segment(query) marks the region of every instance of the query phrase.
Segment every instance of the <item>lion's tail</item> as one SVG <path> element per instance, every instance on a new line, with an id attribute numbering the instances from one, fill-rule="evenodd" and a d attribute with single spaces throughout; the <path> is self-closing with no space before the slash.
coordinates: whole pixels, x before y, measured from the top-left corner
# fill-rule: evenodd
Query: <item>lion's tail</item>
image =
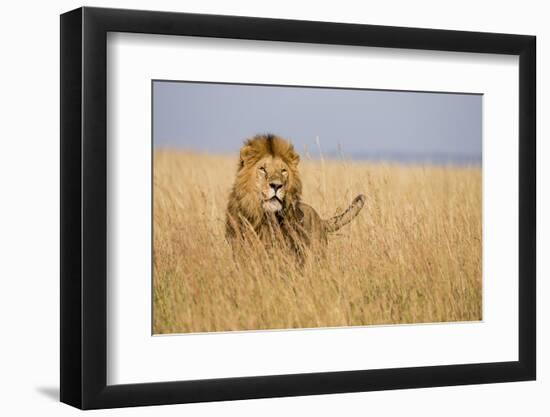
<path id="1" fill-rule="evenodd" d="M 361 210 L 365 204 L 366 198 L 362 193 L 355 198 L 347 209 L 341 214 L 329 219 L 323 221 L 327 232 L 335 232 L 355 218 Z"/>

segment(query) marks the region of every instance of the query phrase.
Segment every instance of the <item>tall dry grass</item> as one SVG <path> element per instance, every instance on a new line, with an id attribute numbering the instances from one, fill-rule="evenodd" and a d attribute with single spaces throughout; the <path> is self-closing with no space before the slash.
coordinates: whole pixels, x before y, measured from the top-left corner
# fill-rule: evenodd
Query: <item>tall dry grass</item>
<path id="1" fill-rule="evenodd" d="M 480 320 L 482 315 L 481 240 L 481 170 L 477 168 L 401 166 L 397 165 L 305 160 L 300 165 L 304 188 L 303 201 L 315 207 L 322 217 L 329 217 L 344 209 L 356 194 L 365 193 L 368 203 L 356 219 L 330 238 L 328 256 L 320 262 L 307 262 L 303 270 L 282 259 L 268 258 L 250 259 L 244 264 L 235 263 L 229 246 L 224 239 L 225 206 L 236 168 L 236 158 L 169 151 L 156 151 L 154 157 L 154 281 L 153 333 L 173 333 L 265 329 L 300 328 Z"/>

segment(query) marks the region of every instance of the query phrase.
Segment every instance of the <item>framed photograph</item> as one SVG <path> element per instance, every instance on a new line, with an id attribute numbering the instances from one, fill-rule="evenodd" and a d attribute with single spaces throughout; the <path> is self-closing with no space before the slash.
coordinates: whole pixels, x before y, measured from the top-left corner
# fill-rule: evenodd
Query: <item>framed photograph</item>
<path id="1" fill-rule="evenodd" d="M 61 401 L 85 409 L 290 396 L 533 380 L 536 374 L 536 254 L 535 36 L 224 16 L 93 8 L 82 8 L 61 15 Z"/>

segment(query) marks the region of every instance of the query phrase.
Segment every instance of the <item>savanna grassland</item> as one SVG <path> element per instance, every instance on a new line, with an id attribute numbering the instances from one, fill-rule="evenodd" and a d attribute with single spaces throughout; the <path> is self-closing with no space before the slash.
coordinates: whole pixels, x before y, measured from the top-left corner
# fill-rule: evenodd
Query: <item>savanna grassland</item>
<path id="1" fill-rule="evenodd" d="M 342 211 L 358 193 L 367 195 L 366 205 L 355 220 L 330 237 L 328 255 L 324 260 L 307 262 L 302 269 L 282 258 L 272 257 L 249 258 L 245 264 L 235 262 L 229 245 L 225 240 L 225 207 L 236 169 L 237 156 L 220 156 L 171 151 L 156 151 L 154 157 L 153 330 L 154 334 L 269 329 L 300 328 L 481 320 L 482 316 L 482 215 L 481 168 L 474 167 L 406 166 L 402 165 L 301 159 L 300 168 L 303 184 L 303 201 L 313 206 L 324 219 Z"/>

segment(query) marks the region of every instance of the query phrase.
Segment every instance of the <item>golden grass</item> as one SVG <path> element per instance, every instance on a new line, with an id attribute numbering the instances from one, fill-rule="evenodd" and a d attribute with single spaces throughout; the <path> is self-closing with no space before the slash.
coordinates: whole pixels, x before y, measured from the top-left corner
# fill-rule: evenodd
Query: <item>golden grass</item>
<path id="1" fill-rule="evenodd" d="M 303 201 L 313 206 L 323 218 L 329 217 L 344 209 L 356 194 L 363 193 L 367 196 L 367 204 L 354 221 L 332 236 L 329 243 L 330 253 L 323 262 L 308 262 L 302 270 L 277 259 L 251 259 L 244 265 L 235 264 L 229 246 L 224 239 L 225 206 L 236 168 L 236 157 L 207 155 L 170 151 L 156 151 L 154 157 L 154 273 L 153 330 L 155 334 L 267 329 L 300 328 L 482 320 L 481 171 L 478 167 L 469 168 L 422 166 L 417 167 L 382 164 L 303 160 L 300 165 L 304 188 Z"/>

